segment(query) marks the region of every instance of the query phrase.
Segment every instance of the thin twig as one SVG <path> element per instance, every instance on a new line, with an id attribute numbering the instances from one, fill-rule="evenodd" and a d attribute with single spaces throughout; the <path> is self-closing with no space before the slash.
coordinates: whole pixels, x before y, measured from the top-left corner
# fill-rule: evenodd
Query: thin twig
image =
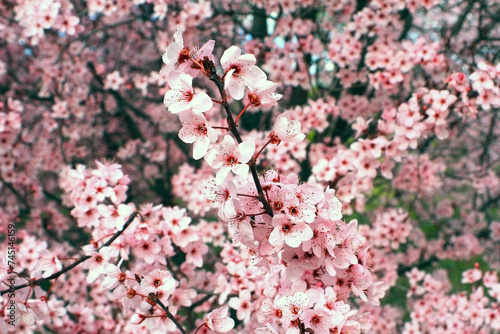
<path id="1" fill-rule="evenodd" d="M 175 317 L 162 302 L 158 298 L 156 293 L 151 292 L 148 296 L 149 298 L 162 308 L 162 309 L 166 314 L 169 319 L 173 321 L 176 326 L 181 332 L 183 334 L 187 334 L 187 333 L 182 326 L 177 320 Z"/>
<path id="2" fill-rule="evenodd" d="M 10 288 L 6 290 L 0 291 L 0 296 L 10 292 L 18 290 L 23 288 L 37 285 L 43 282 L 51 280 L 56 279 L 63 274 L 69 271 L 90 258 L 91 258 L 90 254 L 80 257 L 77 261 L 55 273 L 47 277 L 31 281 L 27 283 Z M 123 226 L 122 230 L 116 232 L 108 241 L 98 248 L 98 250 L 108 246 L 120 236 L 133 221 L 139 213 L 138 211 L 134 211 L 129 217 Z"/>

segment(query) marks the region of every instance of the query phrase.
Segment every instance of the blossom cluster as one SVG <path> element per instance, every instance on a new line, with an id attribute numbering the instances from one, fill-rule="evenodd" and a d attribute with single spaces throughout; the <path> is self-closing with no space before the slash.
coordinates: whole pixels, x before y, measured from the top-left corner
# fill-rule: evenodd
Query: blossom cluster
<path id="1" fill-rule="evenodd" d="M 303 305 L 303 310 L 280 319 L 279 324 L 290 332 L 305 324 L 317 331 L 327 331 L 331 328 L 341 329 L 348 317 L 339 314 L 332 317 L 338 319 L 330 323 L 331 313 L 320 313 L 313 316 L 324 321 L 312 324 L 310 318 L 300 317 L 302 311 L 315 309 L 315 303 L 309 302 L 307 293 L 312 293 L 305 282 L 314 281 L 316 292 L 333 287 L 335 281 L 349 281 L 349 284 L 337 284 L 343 287 L 334 299 L 343 305 L 352 292 L 362 299 L 376 304 L 385 291 L 380 285 L 375 285 L 365 259 L 358 254 L 367 254 L 362 249 L 366 239 L 357 232 L 357 221 L 346 224 L 342 221 L 342 206 L 333 189 L 322 191 L 320 187 L 300 183 L 296 174 L 283 175 L 273 170 L 266 172 L 260 181 L 245 181 L 250 168 L 255 165 L 260 152 L 269 144 L 278 146 L 283 142 L 301 142 L 305 137 L 299 120 L 289 120 L 289 114 L 282 114 L 277 117 L 273 130 L 268 135 L 269 139 L 255 156 L 255 142 L 242 140 L 238 131 L 231 127 L 248 107 L 262 105 L 266 107 L 274 105 L 283 96 L 273 92 L 277 85 L 266 80 L 266 74 L 257 66 L 255 56 L 242 53 L 235 45 L 224 51 L 220 61 L 224 74 L 220 77 L 214 75 L 213 41 L 209 41 L 195 53 L 184 47 L 179 26 L 173 41 L 168 47 L 163 56 L 169 84 L 164 101 L 165 105 L 171 113 L 178 114 L 183 127 L 178 136 L 186 143 L 193 143 L 193 159 L 205 158 L 208 165 L 217 170 L 215 179 L 206 183 L 203 192 L 207 198 L 219 204 L 218 216 L 226 225 L 227 232 L 233 241 L 246 247 L 256 265 L 273 272 L 276 265 L 284 266 L 287 279 L 297 284 L 306 284 L 302 294 L 275 299 L 272 304 L 286 314 L 294 311 L 294 304 L 285 300 L 296 297 Z M 232 131 L 238 141 L 227 133 L 219 143 L 217 134 L 202 114 L 213 107 L 212 100 L 205 92 L 196 92 L 192 86 L 192 79 L 198 76 L 200 71 L 218 85 L 222 99 L 221 105 L 227 105 L 227 96 L 240 101 L 248 90 L 248 103 L 234 122 L 228 113 L 228 130 Z M 251 292 L 243 288 L 238 299 L 231 299 L 228 305 L 238 311 L 238 319 L 247 323 L 251 314 L 251 309 L 244 313 L 241 304 L 243 299 L 249 304 Z M 258 323 L 267 324 L 268 328 L 274 328 L 269 320 L 261 319 Z M 232 180 L 228 176 L 230 171 L 241 178 Z M 360 327 L 352 320 L 349 326 Z M 259 197 L 259 191 L 264 192 L 266 197 Z"/>
<path id="2" fill-rule="evenodd" d="M 414 268 L 407 274 L 410 284 L 409 297 L 419 295 L 421 299 L 415 300 L 415 306 L 410 315 L 412 321 L 405 325 L 404 333 L 413 333 L 417 331 L 426 331 L 437 332 L 445 330 L 460 332 L 487 332 L 488 326 L 493 331 L 500 331 L 500 311 L 498 307 L 500 286 L 497 273 L 493 272 L 481 272 L 477 263 L 475 268 L 467 270 L 462 273 L 462 283 L 469 284 L 479 283 L 482 279 L 482 285 L 476 284 L 470 294 L 455 294 L 447 295 L 444 293 L 448 290 L 446 273 L 438 272 L 433 275 L 425 273 Z M 487 296 L 491 296 L 492 302 Z"/>

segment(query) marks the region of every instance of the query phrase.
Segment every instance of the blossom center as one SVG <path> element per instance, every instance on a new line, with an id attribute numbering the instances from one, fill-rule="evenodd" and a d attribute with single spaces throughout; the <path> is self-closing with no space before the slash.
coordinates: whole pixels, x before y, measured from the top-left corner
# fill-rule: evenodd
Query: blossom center
<path id="1" fill-rule="evenodd" d="M 241 66 L 238 64 L 232 64 L 230 68 L 230 69 L 234 69 L 234 72 L 231 74 L 235 77 L 237 77 L 241 74 L 242 70 Z"/>
<path id="2" fill-rule="evenodd" d="M 193 98 L 194 95 L 192 91 L 185 91 L 184 93 L 183 91 L 183 95 L 182 99 L 188 102 L 190 102 Z"/>
<path id="3" fill-rule="evenodd" d="M 275 201 L 277 202 L 273 202 L 273 209 L 276 211 L 280 211 L 283 207 L 284 206 L 283 202 L 279 201 Z"/>
<path id="4" fill-rule="evenodd" d="M 130 287 L 127 291 L 127 295 L 129 299 L 130 299 L 136 296 L 136 294 L 137 294 L 135 290 L 131 288 Z"/>
<path id="5" fill-rule="evenodd" d="M 261 100 L 260 100 L 259 96 L 253 93 L 249 93 L 248 96 L 250 103 L 251 103 L 255 106 L 259 106 L 261 104 Z"/>
<path id="6" fill-rule="evenodd" d="M 229 166 L 233 166 L 238 163 L 238 161 L 237 157 L 230 155 L 225 158 L 225 164 Z"/>
<path id="7" fill-rule="evenodd" d="M 190 53 L 189 49 L 185 48 L 183 48 L 179 54 L 178 59 L 179 60 L 177 60 L 179 64 L 183 63 L 185 61 L 190 59 Z"/>
<path id="8" fill-rule="evenodd" d="M 319 325 L 321 322 L 321 317 L 320 317 L 316 315 L 311 318 L 311 323 L 315 325 Z"/>
<path id="9" fill-rule="evenodd" d="M 288 223 L 282 226 L 282 231 L 286 233 L 289 233 L 290 232 L 292 228 L 292 224 Z"/>
<path id="10" fill-rule="evenodd" d="M 124 282 L 126 278 L 126 274 L 124 273 L 120 273 L 119 275 L 118 273 L 117 280 L 121 283 L 123 283 Z"/>
<path id="11" fill-rule="evenodd" d="M 200 123 L 198 124 L 196 129 L 199 134 L 203 135 L 207 135 L 207 128 L 205 124 L 204 123 Z"/>

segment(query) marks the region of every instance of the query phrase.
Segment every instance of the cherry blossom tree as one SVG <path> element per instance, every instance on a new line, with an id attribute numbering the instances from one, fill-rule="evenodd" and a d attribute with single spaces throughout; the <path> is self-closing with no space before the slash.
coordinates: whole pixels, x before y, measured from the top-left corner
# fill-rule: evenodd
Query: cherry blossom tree
<path id="1" fill-rule="evenodd" d="M 499 110 L 500 106 L 500 2 L 495 0 L 367 0 L 204 1 L 173 0 L 7 0 L 0 2 L 0 247 L 0 332 L 5 333 L 412 333 L 491 333 L 500 331 L 500 216 Z"/>

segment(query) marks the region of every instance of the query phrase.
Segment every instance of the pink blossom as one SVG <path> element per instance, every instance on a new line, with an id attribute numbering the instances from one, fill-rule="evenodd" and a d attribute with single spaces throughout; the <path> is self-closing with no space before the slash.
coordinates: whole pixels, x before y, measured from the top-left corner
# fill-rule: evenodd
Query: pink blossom
<path id="1" fill-rule="evenodd" d="M 134 245 L 134 251 L 135 255 L 142 259 L 145 263 L 152 264 L 155 260 L 156 256 L 163 250 L 158 240 L 153 239 L 153 238 L 145 240 L 142 238 L 140 238 L 133 241 L 136 243 Z"/>
<path id="2" fill-rule="evenodd" d="M 218 202 L 219 204 L 218 216 L 224 219 L 228 218 L 232 218 L 236 216 L 235 208 L 233 203 L 233 199 L 237 197 L 236 194 L 237 191 L 236 186 L 232 181 L 226 179 L 222 184 L 218 185 L 216 184 L 215 180 L 211 180 L 204 184 L 202 192 L 209 200 L 214 202 Z"/>
<path id="3" fill-rule="evenodd" d="M 195 92 L 192 86 L 192 77 L 179 71 L 169 71 L 168 76 L 169 84 L 171 88 L 165 93 L 164 100 L 164 104 L 171 113 L 175 114 L 183 111 L 190 110 L 197 113 L 205 112 L 211 108 L 213 104 L 211 99 L 205 92 Z"/>
<path id="4" fill-rule="evenodd" d="M 254 82 L 266 81 L 266 75 L 259 67 L 255 66 L 256 60 L 255 56 L 251 54 L 247 54 L 241 55 L 241 49 L 235 46 L 232 46 L 226 50 L 222 56 L 220 61 L 223 68 L 226 72 L 224 78 L 224 87 L 235 100 L 243 99 L 245 86 L 251 86 Z"/>
<path id="5" fill-rule="evenodd" d="M 298 142 L 302 141 L 306 136 L 300 132 L 302 126 L 299 120 L 293 120 L 289 121 L 289 115 L 285 114 L 280 114 L 277 118 L 275 122 L 273 130 L 269 136 L 274 144 L 278 144 L 282 141 L 294 142 Z"/>
<path id="6" fill-rule="evenodd" d="M 68 16 L 58 16 L 56 20 L 56 24 L 55 25 L 61 33 L 66 33 L 69 35 L 75 35 L 77 31 L 76 27 L 77 27 L 80 21 L 80 19 L 76 16 L 70 15 L 66 15 Z"/>
<path id="7" fill-rule="evenodd" d="M 173 278 L 170 272 L 163 270 L 159 269 L 155 269 L 147 274 L 141 281 L 141 286 L 145 291 L 149 293 L 154 292 L 154 293 L 158 292 L 171 293 L 175 288 L 176 282 Z"/>
<path id="8" fill-rule="evenodd" d="M 84 268 L 88 269 L 87 280 L 88 283 L 92 283 L 100 276 L 105 273 L 111 259 L 116 257 L 117 255 L 114 250 L 109 247 L 104 247 L 99 250 L 99 252 L 91 251 L 87 254 L 91 258 L 84 263 Z"/>
<path id="9" fill-rule="evenodd" d="M 326 189 L 325 194 L 322 204 L 320 204 L 319 215 L 324 218 L 334 221 L 342 219 L 342 205 L 336 194 L 334 189 Z"/>
<path id="10" fill-rule="evenodd" d="M 167 71 L 172 70 L 177 63 L 182 63 L 188 59 L 189 54 L 189 50 L 185 49 L 183 40 L 181 27 L 177 24 L 176 30 L 173 36 L 174 38 L 174 42 L 170 43 L 167 48 L 163 53 L 162 60 L 166 66 L 161 71 Z"/>
<path id="11" fill-rule="evenodd" d="M 190 110 L 188 110 L 179 114 L 179 118 L 183 126 L 179 132 L 179 138 L 186 143 L 194 143 L 193 150 L 193 158 L 197 160 L 202 158 L 207 152 L 209 144 L 217 141 L 218 136 L 216 131 L 209 125 L 203 114 L 198 114 Z"/>
<path id="12" fill-rule="evenodd" d="M 240 292 L 238 297 L 232 297 L 229 301 L 228 305 L 233 309 L 237 310 L 237 319 L 247 323 L 250 319 L 250 318 L 253 307 L 252 308 L 252 303 L 251 292 L 248 290 L 244 290 Z"/>
<path id="13" fill-rule="evenodd" d="M 226 306 L 224 307 L 218 308 L 214 310 L 207 315 L 205 319 L 205 323 L 207 327 L 214 331 L 223 333 L 230 331 L 234 327 L 235 323 L 233 319 L 228 316 L 228 307 Z"/>
<path id="14" fill-rule="evenodd" d="M 107 206 L 103 204 L 99 204 L 97 207 L 98 212 L 100 213 L 106 226 L 111 229 L 114 228 L 118 230 L 122 230 L 126 221 L 134 211 L 134 208 L 128 205 L 123 204 L 119 204 L 117 208 L 114 206 Z"/>
<path id="15" fill-rule="evenodd" d="M 120 270 L 119 268 L 121 264 L 122 260 L 117 266 L 113 264 L 108 264 L 104 270 L 104 274 L 105 276 L 101 284 L 104 289 L 112 290 L 113 289 L 124 282 L 127 275 Z"/>
<path id="16" fill-rule="evenodd" d="M 208 246 L 199 239 L 196 240 L 196 241 L 188 243 L 185 247 L 181 248 L 186 255 L 186 263 L 190 263 L 197 267 L 203 267 L 203 259 L 204 255 L 208 252 Z"/>
<path id="17" fill-rule="evenodd" d="M 105 81 L 104 85 L 104 89 L 117 90 L 119 90 L 120 86 L 125 82 L 125 79 L 121 76 L 119 71 L 115 69 L 115 71 L 107 75 Z"/>
<path id="18" fill-rule="evenodd" d="M 480 271 L 479 268 L 479 264 L 476 264 L 475 268 L 467 270 L 462 273 L 462 278 L 461 283 L 473 283 L 481 279 L 482 275 L 481 269 Z"/>
<path id="19" fill-rule="evenodd" d="M 278 214 L 273 217 L 272 222 L 273 229 L 269 237 L 269 241 L 271 245 L 275 246 L 279 246 L 285 244 L 291 247 L 296 248 L 300 246 L 303 241 L 310 240 L 313 236 L 313 231 L 308 225 L 303 222 L 299 221 L 293 221 L 284 214 Z"/>
<path id="20" fill-rule="evenodd" d="M 162 56 L 162 60 L 166 66 L 160 72 L 167 72 L 175 69 L 176 65 L 178 65 L 178 70 L 195 78 L 199 72 L 199 62 L 205 57 L 213 58 L 212 51 L 216 41 L 210 40 L 197 50 L 190 51 L 189 48 L 185 47 L 180 25 L 177 25 L 176 30 L 173 36 L 174 38 L 174 42 L 170 43 Z M 160 9 L 155 5 L 155 11 Z M 197 61 L 197 65 L 193 63 Z"/>
<path id="21" fill-rule="evenodd" d="M 266 80 L 266 81 L 257 82 L 249 87 L 250 92 L 248 94 L 248 98 L 251 104 L 256 107 L 260 107 L 266 109 L 277 105 L 277 101 L 281 99 L 283 95 L 274 92 L 278 85 L 271 81 Z"/>
<path id="22" fill-rule="evenodd" d="M 229 212 L 229 216 L 227 212 L 223 213 L 226 215 L 220 217 L 226 221 L 227 225 L 228 234 L 234 241 L 238 241 L 244 244 L 249 245 L 253 244 L 254 240 L 253 229 L 251 225 L 251 218 L 244 212 L 240 201 L 236 199 L 231 200 L 233 206 L 234 212 Z"/>
<path id="23" fill-rule="evenodd" d="M 282 312 L 284 318 L 288 321 L 292 321 L 300 317 L 305 310 L 309 307 L 310 300 L 306 293 L 302 292 L 296 292 L 291 296 L 284 296 L 276 301 L 276 305 Z"/>
<path id="24" fill-rule="evenodd" d="M 339 313 L 330 313 L 320 309 L 310 310 L 305 310 L 302 317 L 306 328 L 311 328 L 315 333 L 320 334 L 330 334 L 330 329 L 335 327 L 341 323 L 345 318 Z"/>
<path id="25" fill-rule="evenodd" d="M 246 163 L 250 160 L 255 150 L 255 143 L 250 141 L 245 141 L 237 145 L 231 136 L 226 135 L 223 140 L 218 146 L 218 147 L 211 150 L 205 155 L 205 161 L 213 168 L 218 170 L 215 181 L 217 185 L 220 185 L 225 179 L 230 171 L 231 171 L 237 175 L 243 176 L 247 174 L 249 167 Z"/>
<path id="26" fill-rule="evenodd" d="M 43 250 L 40 254 L 41 258 L 38 262 L 37 267 L 38 269 L 43 271 L 44 272 L 42 276 L 43 278 L 48 277 L 54 273 L 62 269 L 62 265 L 57 257 L 53 255 L 52 254 L 51 252 L 47 250 Z"/>

